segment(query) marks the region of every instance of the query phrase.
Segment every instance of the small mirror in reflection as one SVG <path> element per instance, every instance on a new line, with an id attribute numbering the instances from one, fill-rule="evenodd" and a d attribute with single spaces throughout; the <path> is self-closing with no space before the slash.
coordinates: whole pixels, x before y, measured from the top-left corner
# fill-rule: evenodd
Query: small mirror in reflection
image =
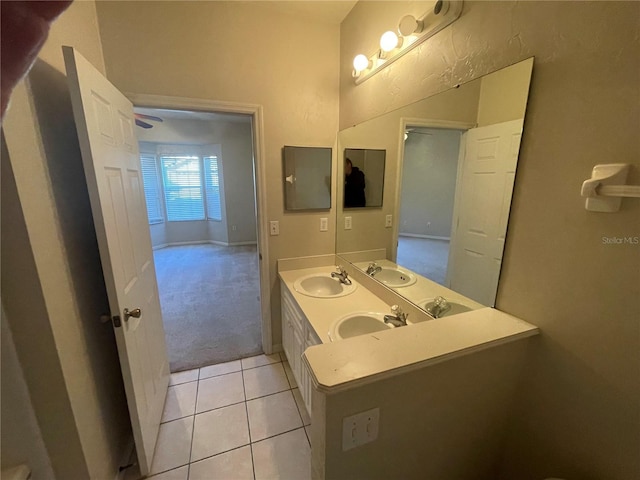
<path id="1" fill-rule="evenodd" d="M 344 208 L 382 207 L 386 150 L 370 149 L 350 149 L 345 149 L 345 161 L 344 170 L 345 174 L 344 193 Z"/>

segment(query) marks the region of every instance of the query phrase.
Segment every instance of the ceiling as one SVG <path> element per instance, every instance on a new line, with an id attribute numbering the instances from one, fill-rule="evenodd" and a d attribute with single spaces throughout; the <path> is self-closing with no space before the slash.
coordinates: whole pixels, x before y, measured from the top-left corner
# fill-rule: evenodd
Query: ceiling
<path id="1" fill-rule="evenodd" d="M 315 1 L 301 0 L 291 0 L 287 1 L 266 1 L 262 2 L 265 7 L 270 8 L 293 15 L 313 19 L 324 23 L 335 24 L 340 24 L 357 2 L 357 0 L 341 0 L 337 1 L 329 0 L 319 0 Z"/>

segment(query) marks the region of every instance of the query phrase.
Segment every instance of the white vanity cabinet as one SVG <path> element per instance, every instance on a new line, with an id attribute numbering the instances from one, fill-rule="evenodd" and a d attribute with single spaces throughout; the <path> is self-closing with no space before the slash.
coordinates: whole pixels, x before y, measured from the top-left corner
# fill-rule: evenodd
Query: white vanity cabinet
<path id="1" fill-rule="evenodd" d="M 308 413 L 311 413 L 312 382 L 309 373 L 302 360 L 302 355 L 308 347 L 322 343 L 302 312 L 285 284 L 281 283 L 282 329 L 283 347 L 292 371 L 298 385 Z"/>

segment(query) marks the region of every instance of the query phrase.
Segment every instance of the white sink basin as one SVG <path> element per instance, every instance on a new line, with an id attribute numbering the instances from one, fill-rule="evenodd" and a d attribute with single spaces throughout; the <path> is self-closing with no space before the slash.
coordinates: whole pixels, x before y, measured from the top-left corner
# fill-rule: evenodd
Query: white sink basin
<path id="1" fill-rule="evenodd" d="M 414 284 L 417 280 L 416 276 L 410 273 L 400 269 L 388 267 L 383 267 L 382 270 L 374 275 L 375 279 L 392 288 L 406 287 Z"/>
<path id="2" fill-rule="evenodd" d="M 353 281 L 351 285 L 346 285 L 342 283 L 337 279 L 333 278 L 328 274 L 313 274 L 302 277 L 294 282 L 294 289 L 298 292 L 308 296 L 319 298 L 333 298 L 348 295 L 354 292 L 357 286 Z"/>
<path id="3" fill-rule="evenodd" d="M 438 318 L 446 317 L 474 310 L 470 307 L 456 302 L 446 300 L 451 307 L 452 308 Z M 417 305 L 424 310 L 425 310 L 432 305 L 434 298 L 428 298 L 417 302 Z M 412 321 L 408 323 L 413 323 Z M 419 322 L 420 320 L 416 320 Z"/>
<path id="4" fill-rule="evenodd" d="M 334 341 L 377 332 L 393 328 L 392 325 L 384 323 L 384 313 L 374 312 L 355 312 L 340 318 L 333 323 L 330 328 L 329 335 L 330 339 Z"/>

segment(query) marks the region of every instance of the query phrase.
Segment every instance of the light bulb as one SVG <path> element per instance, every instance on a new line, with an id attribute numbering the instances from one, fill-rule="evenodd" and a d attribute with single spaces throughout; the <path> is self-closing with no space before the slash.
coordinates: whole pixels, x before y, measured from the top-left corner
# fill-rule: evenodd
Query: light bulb
<path id="1" fill-rule="evenodd" d="M 366 69 L 369 65 L 369 60 L 366 56 L 362 54 L 358 54 L 354 59 L 353 62 L 353 66 L 356 72 L 360 72 Z"/>
<path id="2" fill-rule="evenodd" d="M 397 35 L 392 31 L 387 31 L 381 36 L 380 41 L 380 45 L 381 49 L 385 52 L 389 52 L 396 48 L 399 44 L 399 39 Z"/>

